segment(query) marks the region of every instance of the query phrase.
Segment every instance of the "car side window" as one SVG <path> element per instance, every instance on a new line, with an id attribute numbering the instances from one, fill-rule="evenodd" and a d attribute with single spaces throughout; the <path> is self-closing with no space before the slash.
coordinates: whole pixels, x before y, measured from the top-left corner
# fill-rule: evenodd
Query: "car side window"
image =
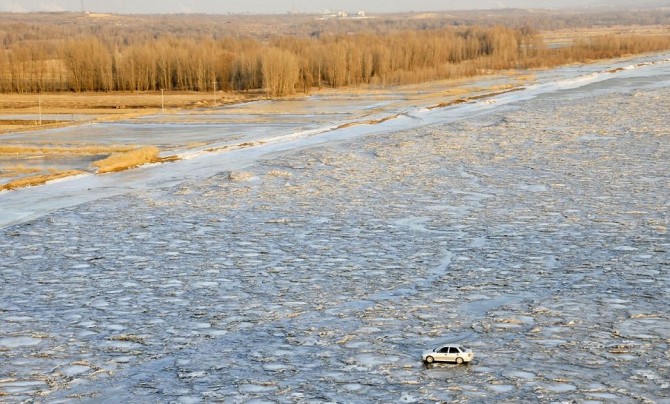
<path id="1" fill-rule="evenodd" d="M 449 353 L 449 348 L 447 347 L 443 347 L 445 348 L 440 349 L 440 353 Z"/>
<path id="2" fill-rule="evenodd" d="M 455 347 L 451 347 L 449 353 L 453 353 L 457 354 L 461 352 Z"/>

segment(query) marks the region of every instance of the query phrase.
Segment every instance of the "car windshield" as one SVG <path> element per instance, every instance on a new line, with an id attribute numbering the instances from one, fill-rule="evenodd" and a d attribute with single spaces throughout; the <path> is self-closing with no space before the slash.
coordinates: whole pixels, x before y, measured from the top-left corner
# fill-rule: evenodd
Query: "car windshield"
<path id="1" fill-rule="evenodd" d="M 464 346 L 460 346 L 461 351 L 465 352 L 466 351 L 470 349 Z"/>

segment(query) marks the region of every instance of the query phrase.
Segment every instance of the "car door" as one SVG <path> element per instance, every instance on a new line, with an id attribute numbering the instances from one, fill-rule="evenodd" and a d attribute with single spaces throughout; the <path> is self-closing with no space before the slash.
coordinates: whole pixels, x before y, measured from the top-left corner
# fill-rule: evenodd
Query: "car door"
<path id="1" fill-rule="evenodd" d="M 459 349 L 456 347 L 450 347 L 449 349 L 449 353 L 447 354 L 447 358 L 446 360 L 451 362 L 455 362 L 457 358 L 460 353 Z"/>
<path id="2" fill-rule="evenodd" d="M 443 347 L 437 352 L 436 353 L 436 358 L 434 358 L 438 361 L 445 361 L 449 360 L 447 359 L 449 355 L 449 347 Z"/>

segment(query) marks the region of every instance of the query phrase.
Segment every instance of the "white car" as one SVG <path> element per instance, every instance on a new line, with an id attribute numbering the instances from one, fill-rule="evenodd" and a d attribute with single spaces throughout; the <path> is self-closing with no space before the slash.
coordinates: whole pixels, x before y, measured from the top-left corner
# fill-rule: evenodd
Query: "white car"
<path id="1" fill-rule="evenodd" d="M 423 361 L 427 363 L 440 362 L 455 362 L 459 364 L 472 361 L 473 357 L 473 353 L 472 350 L 457 344 L 447 344 L 429 351 L 425 351 L 422 355 Z"/>

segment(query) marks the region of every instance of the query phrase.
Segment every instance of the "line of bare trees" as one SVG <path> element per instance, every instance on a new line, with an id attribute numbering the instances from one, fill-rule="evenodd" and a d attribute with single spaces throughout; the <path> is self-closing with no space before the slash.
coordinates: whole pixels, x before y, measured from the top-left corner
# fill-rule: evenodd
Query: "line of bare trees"
<path id="1" fill-rule="evenodd" d="M 670 49 L 670 35 L 640 36 L 608 36 L 579 41 L 570 46 L 550 50 L 532 28 L 520 28 L 469 26 L 471 27 L 422 30 L 408 30 L 382 34 L 361 32 L 347 35 L 307 35 L 277 36 L 265 39 L 227 37 L 218 39 L 180 38 L 166 35 L 132 44 L 110 43 L 95 35 L 87 34 L 73 39 L 49 41 L 21 41 L 0 52 L 0 93 L 16 92 L 20 93 L 66 91 L 154 91 L 158 90 L 193 91 L 227 90 L 244 91 L 264 89 L 270 97 L 279 97 L 321 86 L 336 87 L 365 84 L 404 84 L 475 75 L 483 71 L 556 65 L 561 63 L 618 56 L 629 54 Z"/>

